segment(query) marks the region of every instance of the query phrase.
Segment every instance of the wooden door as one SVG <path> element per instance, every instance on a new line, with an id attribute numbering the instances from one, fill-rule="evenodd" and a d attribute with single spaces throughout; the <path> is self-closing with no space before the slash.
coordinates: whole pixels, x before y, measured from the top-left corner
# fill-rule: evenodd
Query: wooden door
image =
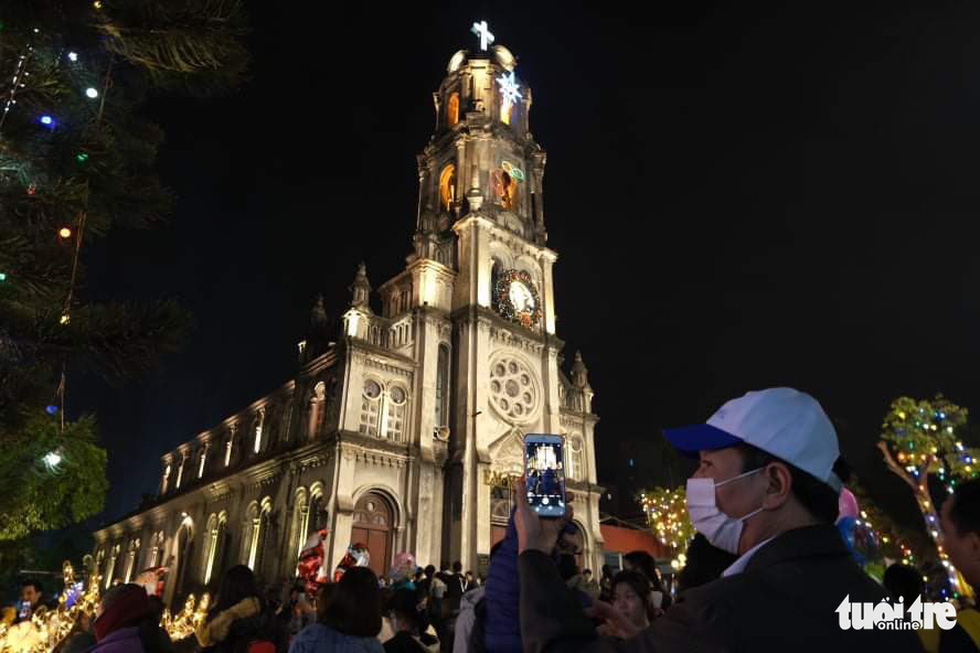
<path id="1" fill-rule="evenodd" d="M 361 543 L 366 546 L 370 554 L 369 566 L 377 575 L 382 576 L 387 574 L 392 553 L 392 511 L 386 499 L 376 493 L 368 493 L 358 500 L 353 515 L 353 524 L 351 534 L 351 544 Z"/>

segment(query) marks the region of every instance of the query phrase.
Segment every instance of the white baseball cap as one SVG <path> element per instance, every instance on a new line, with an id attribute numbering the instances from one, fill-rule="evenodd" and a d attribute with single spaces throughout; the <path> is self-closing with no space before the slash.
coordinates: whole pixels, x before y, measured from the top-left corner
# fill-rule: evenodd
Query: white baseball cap
<path id="1" fill-rule="evenodd" d="M 832 470 L 840 454 L 838 440 L 834 427 L 818 402 L 810 395 L 791 388 L 771 388 L 749 392 L 742 397 L 728 401 L 709 418 L 707 423 L 665 430 L 665 436 L 676 449 L 688 454 L 695 454 L 699 451 L 726 448 L 744 442 L 772 455 L 826 483 L 839 493 L 842 486 L 841 480 Z"/>

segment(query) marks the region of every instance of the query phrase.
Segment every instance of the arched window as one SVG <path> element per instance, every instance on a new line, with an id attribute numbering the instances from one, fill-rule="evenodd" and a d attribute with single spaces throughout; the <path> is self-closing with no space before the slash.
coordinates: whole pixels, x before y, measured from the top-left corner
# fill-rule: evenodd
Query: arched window
<path id="1" fill-rule="evenodd" d="M 113 576 L 115 572 L 116 564 L 121 551 L 121 545 L 118 543 L 112 546 L 107 564 L 105 578 L 105 589 L 109 589 L 112 584 Z"/>
<path id="2" fill-rule="evenodd" d="M 498 204 L 505 209 L 512 210 L 516 209 L 518 202 L 518 183 L 516 178 L 512 174 L 501 168 L 493 170 L 491 174 L 491 178 L 493 189 L 497 199 Z"/>
<path id="3" fill-rule="evenodd" d="M 123 582 L 128 583 L 131 581 L 140 550 L 141 542 L 138 536 L 134 536 L 130 541 L 127 548 L 127 557 Z"/>
<path id="4" fill-rule="evenodd" d="M 308 429 L 307 437 L 312 440 L 319 433 L 323 419 L 326 402 L 326 384 L 322 381 L 318 381 L 314 387 L 312 395 L 309 400 Z"/>
<path id="5" fill-rule="evenodd" d="M 182 454 L 178 466 L 175 488 L 179 489 L 181 485 L 183 472 L 186 460 L 186 454 Z"/>
<path id="6" fill-rule="evenodd" d="M 308 536 L 316 531 L 327 527 L 328 516 L 325 507 L 323 484 L 320 482 L 315 482 L 310 488 L 309 520 L 306 535 Z"/>
<path id="7" fill-rule="evenodd" d="M 226 467 L 230 467 L 233 453 L 235 434 L 235 429 L 232 427 L 227 436 L 225 442 L 224 463 Z"/>
<path id="8" fill-rule="evenodd" d="M 262 448 L 263 429 L 264 425 L 265 412 L 264 408 L 260 408 L 256 413 L 253 421 L 254 439 L 254 453 L 258 454 Z"/>
<path id="9" fill-rule="evenodd" d="M 309 520 L 309 504 L 307 492 L 304 488 L 299 488 L 296 492 L 293 505 L 291 531 L 289 543 L 289 548 L 296 553 L 297 557 L 301 553 L 306 543 Z"/>
<path id="10" fill-rule="evenodd" d="M 151 539 L 152 546 L 148 563 L 148 567 L 155 567 L 161 565 L 163 561 L 164 546 L 165 540 L 165 535 L 163 531 L 158 531 Z"/>
<path id="11" fill-rule="evenodd" d="M 583 461 L 583 443 L 581 438 L 575 436 L 569 439 L 569 477 L 578 480 L 584 480 L 585 476 Z"/>
<path id="12" fill-rule="evenodd" d="M 250 569 L 255 570 L 255 564 L 258 553 L 258 544 L 261 522 L 258 502 L 254 502 L 246 509 L 243 537 L 243 543 L 245 546 L 244 562 Z"/>
<path id="13" fill-rule="evenodd" d="M 198 478 L 202 478 L 205 472 L 208 452 L 211 443 L 205 443 L 202 448 L 199 454 L 199 461 Z"/>
<path id="14" fill-rule="evenodd" d="M 445 344 L 440 344 L 438 350 L 436 377 L 435 410 L 435 426 L 437 430 L 448 427 L 449 407 L 449 390 L 450 358 L 449 347 Z"/>
<path id="15" fill-rule="evenodd" d="M 453 92 L 449 97 L 447 104 L 447 118 L 448 126 L 453 126 L 459 122 L 459 92 Z"/>
<path id="16" fill-rule="evenodd" d="M 227 513 L 223 511 L 217 515 L 213 514 L 209 517 L 205 534 L 205 553 L 203 557 L 204 563 L 202 578 L 204 584 L 208 585 L 220 569 L 227 529 Z"/>
<path id="17" fill-rule="evenodd" d="M 404 428 L 407 400 L 408 396 L 407 392 L 402 386 L 392 385 L 388 390 L 385 404 L 384 417 L 382 427 L 382 436 L 394 441 L 402 441 Z"/>
<path id="18" fill-rule="evenodd" d="M 165 494 L 167 492 L 169 484 L 169 480 L 172 470 L 172 465 L 168 462 L 165 467 L 163 474 L 161 488 L 161 494 Z"/>
<path id="19" fill-rule="evenodd" d="M 440 189 L 440 197 L 442 208 L 447 211 L 451 210 L 456 198 L 456 169 L 454 165 L 450 163 L 444 167 L 440 175 L 439 187 Z"/>
<path id="20" fill-rule="evenodd" d="M 515 104 L 508 101 L 502 101 L 500 109 L 500 118 L 503 123 L 509 125 L 511 124 L 513 115 L 514 114 Z"/>
<path id="21" fill-rule="evenodd" d="M 360 420 L 359 432 L 365 435 L 378 436 L 381 398 L 383 391 L 382 385 L 373 379 L 369 379 L 365 381 L 362 394 L 362 406 Z"/>

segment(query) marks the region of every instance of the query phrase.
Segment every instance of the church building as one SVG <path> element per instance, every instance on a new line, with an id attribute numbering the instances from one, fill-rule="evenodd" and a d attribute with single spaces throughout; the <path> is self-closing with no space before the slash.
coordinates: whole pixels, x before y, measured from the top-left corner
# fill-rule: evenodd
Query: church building
<path id="1" fill-rule="evenodd" d="M 461 562 L 464 569 L 485 573 L 490 547 L 503 536 L 512 504 L 511 481 L 523 471 L 523 437 L 536 432 L 564 436 L 567 487 L 573 494 L 581 566 L 599 569 L 602 559 L 594 438 L 596 422 L 587 370 L 578 352 L 567 366 L 557 332 L 553 269 L 559 254 L 548 248 L 543 183 L 547 155 L 530 132 L 531 91 L 517 75 L 517 58 L 481 24 L 473 25 L 480 46 L 453 54 L 434 98 L 436 123 L 433 135 L 417 158 L 419 186 L 415 233 L 404 270 L 374 287 L 363 264 L 355 271 L 350 304 L 333 327 L 320 300 L 314 306 L 309 337 L 298 344 L 298 370 L 290 381 L 162 456 L 158 496 L 140 509 L 97 531 L 93 560 L 106 585 L 134 579 L 142 568 L 167 566 L 165 601 L 172 602 L 191 592 L 214 591 L 224 570 L 238 563 L 250 566 L 265 583 L 294 578 L 298 554 L 312 532 L 327 527 L 326 563 L 331 571 L 355 541 L 367 545 L 372 569 L 384 576 L 397 552 L 413 552 L 420 565 Z"/>

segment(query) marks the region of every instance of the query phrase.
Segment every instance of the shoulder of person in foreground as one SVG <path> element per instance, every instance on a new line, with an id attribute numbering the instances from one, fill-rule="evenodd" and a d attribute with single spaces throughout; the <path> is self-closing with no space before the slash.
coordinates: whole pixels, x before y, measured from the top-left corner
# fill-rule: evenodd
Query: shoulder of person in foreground
<path id="1" fill-rule="evenodd" d="M 201 647 L 207 647 L 223 641 L 227 638 L 232 625 L 236 620 L 250 617 L 259 614 L 261 607 L 259 600 L 253 596 L 243 600 L 226 610 L 216 615 L 211 619 L 201 622 L 195 630 L 195 635 Z"/>

